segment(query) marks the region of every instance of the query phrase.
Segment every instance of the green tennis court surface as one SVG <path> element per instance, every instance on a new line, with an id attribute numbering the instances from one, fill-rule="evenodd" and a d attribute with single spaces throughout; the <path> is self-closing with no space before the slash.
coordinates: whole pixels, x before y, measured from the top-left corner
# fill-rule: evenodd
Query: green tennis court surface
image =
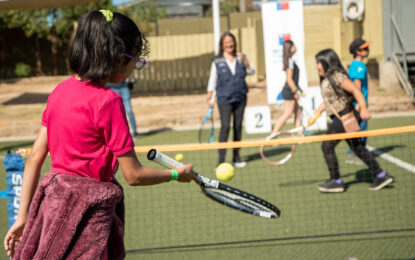
<path id="1" fill-rule="evenodd" d="M 259 155 L 259 147 L 243 148 L 240 155 L 248 162 L 247 168 L 235 169 L 235 177 L 228 184 L 266 199 L 280 208 L 282 212 L 280 219 L 264 219 L 236 211 L 214 202 L 203 195 L 198 185 L 173 182 L 149 187 L 130 187 L 126 185 L 120 171 L 118 178 L 125 188 L 126 216 L 125 240 L 128 259 L 339 259 L 415 259 L 415 173 L 396 162 L 377 157 L 379 164 L 394 177 L 395 183 L 379 191 L 371 191 L 367 189 L 371 181 L 371 175 L 366 166 L 350 165 L 345 163 L 347 145 L 342 141 L 336 149 L 339 161 L 341 174 L 346 185 L 346 192 L 339 194 L 322 194 L 315 187 L 329 178 L 319 143 L 298 144 L 296 153 L 288 162 L 280 166 L 272 166 L 265 163 Z M 387 136 L 369 137 L 368 144 L 382 152 L 410 164 L 415 165 L 415 132 Z M 167 131 L 141 136 L 136 145 L 174 143 L 197 143 L 197 130 L 191 131 Z M 217 162 L 217 150 L 183 152 L 185 163 L 193 163 L 196 171 L 211 178 L 215 177 L 214 169 Z M 369 124 L 371 129 L 413 124 L 413 118 L 406 117 L 395 119 L 372 119 Z M 7 228 L 7 220 L 5 214 L 0 215 L 0 229 L 3 238 Z M 160 167 L 145 158 L 145 154 L 138 154 L 140 161 L 147 166 Z M 0 201 L 1 212 L 6 212 L 6 199 Z M 5 188 L 5 177 L 0 182 L 0 190 Z M 0 173 L 4 177 L 4 164 L 0 165 Z M 231 162 L 231 150 L 227 159 Z M 175 151 L 166 154 L 174 156 Z"/>

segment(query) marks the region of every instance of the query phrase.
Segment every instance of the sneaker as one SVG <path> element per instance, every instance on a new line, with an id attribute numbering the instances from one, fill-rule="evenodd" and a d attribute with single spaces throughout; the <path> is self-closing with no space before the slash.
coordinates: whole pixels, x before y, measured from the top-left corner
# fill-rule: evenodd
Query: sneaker
<path id="1" fill-rule="evenodd" d="M 386 174 L 383 178 L 375 177 L 374 181 L 373 182 L 369 187 L 369 190 L 373 191 L 378 190 L 384 187 L 393 182 L 393 180 L 392 176 L 391 176 L 386 173 Z"/>
<path id="2" fill-rule="evenodd" d="M 244 161 L 240 161 L 242 162 L 233 162 L 233 166 L 239 168 L 241 168 L 246 167 L 247 163 Z"/>
<path id="3" fill-rule="evenodd" d="M 247 163 L 246 162 L 241 160 L 239 156 L 240 155 L 236 155 L 235 157 L 234 155 L 233 164 L 231 164 L 235 167 L 240 168 L 246 167 Z"/>
<path id="4" fill-rule="evenodd" d="M 318 185 L 318 189 L 322 192 L 342 192 L 344 191 L 344 187 L 343 183 L 338 184 L 334 179 L 328 181 L 324 184 L 322 184 Z"/>
<path id="5" fill-rule="evenodd" d="M 349 164 L 360 165 L 364 165 L 364 162 L 358 157 L 353 153 L 351 154 L 347 154 L 347 157 L 345 162 Z"/>

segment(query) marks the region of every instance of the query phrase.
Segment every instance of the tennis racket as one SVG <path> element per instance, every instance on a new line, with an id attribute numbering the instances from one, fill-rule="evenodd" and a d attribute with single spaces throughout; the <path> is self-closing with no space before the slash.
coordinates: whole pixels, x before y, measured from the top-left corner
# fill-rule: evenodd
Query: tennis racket
<path id="1" fill-rule="evenodd" d="M 195 172 L 195 174 L 198 180 L 203 193 L 207 196 L 215 201 L 237 210 L 257 216 L 265 218 L 278 218 L 281 213 L 277 207 L 266 201 L 256 196 L 221 183 L 221 182 L 207 178 Z M 180 163 L 155 149 L 153 149 L 148 152 L 147 157 L 150 160 L 158 163 L 168 168 L 178 169 L 184 165 Z"/>
<path id="2" fill-rule="evenodd" d="M 210 106 L 208 111 L 202 122 L 198 133 L 198 137 L 199 143 L 211 143 L 213 140 L 215 131 L 214 124 L 214 118 L 213 114 L 214 106 Z M 214 92 L 211 99 L 211 103 L 214 103 L 215 96 L 215 92 Z M 209 121 L 211 123 L 206 123 Z"/>
<path id="3" fill-rule="evenodd" d="M 271 165 L 277 166 L 283 164 L 289 160 L 295 152 L 297 147 L 297 143 L 293 144 L 289 144 L 269 145 L 268 146 L 262 145 L 260 148 L 260 155 L 264 161 Z M 283 137 L 295 137 L 295 135 L 305 130 L 307 126 L 302 126 L 286 131 L 282 131 L 269 135 L 265 140 L 270 140 Z"/>
<path id="4" fill-rule="evenodd" d="M 312 117 L 313 117 L 314 113 L 313 111 L 310 111 L 304 103 L 304 98 L 302 97 L 300 97 L 299 104 L 300 105 L 302 114 L 301 115 L 301 121 L 302 125 L 306 125 L 307 123 L 306 119 L 307 120 Z M 304 127 L 303 131 L 306 136 L 310 136 L 312 135 L 306 128 L 308 127 Z"/>

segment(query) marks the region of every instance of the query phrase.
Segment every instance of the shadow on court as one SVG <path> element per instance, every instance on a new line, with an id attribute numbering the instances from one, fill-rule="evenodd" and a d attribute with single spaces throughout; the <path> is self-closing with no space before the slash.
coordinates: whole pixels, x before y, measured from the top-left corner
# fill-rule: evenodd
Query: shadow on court
<path id="1" fill-rule="evenodd" d="M 408 232 L 413 232 L 413 229 L 403 230 L 382 231 L 336 234 L 332 234 L 311 236 L 297 237 L 275 238 L 251 241 L 227 242 L 222 243 L 204 244 L 199 244 L 183 246 L 177 246 L 150 249 L 127 250 L 126 252 L 128 256 L 135 255 L 168 254 L 172 254 L 182 252 L 194 252 L 203 255 L 203 252 L 222 250 L 254 250 L 257 248 L 274 248 L 280 246 L 292 246 L 297 247 L 301 245 L 323 245 L 337 244 L 341 244 L 344 248 L 348 243 L 356 243 L 359 245 L 367 246 L 367 243 L 372 243 L 378 240 L 381 241 L 396 240 L 398 239 L 403 240 L 414 239 L 415 235 L 412 235 Z M 356 249 L 357 245 L 354 244 L 350 245 Z M 392 238 L 390 233 L 395 234 Z M 375 234 L 378 237 L 374 237 Z"/>
<path id="2" fill-rule="evenodd" d="M 373 156 L 378 157 L 382 154 L 384 153 L 388 153 L 388 152 L 392 151 L 397 148 L 404 148 L 407 146 L 403 145 L 389 145 L 391 146 L 386 146 L 381 148 L 377 148 L 377 146 L 375 149 L 380 152 L 376 152 L 372 151 Z"/>
<path id="3" fill-rule="evenodd" d="M 164 128 L 155 129 L 145 132 L 141 133 L 138 135 L 145 136 L 149 136 L 157 134 L 164 132 L 170 131 L 174 129 L 167 127 Z"/>
<path id="4" fill-rule="evenodd" d="M 39 104 L 46 103 L 48 98 L 49 94 L 43 93 L 24 93 L 19 96 L 2 103 L 2 105 L 12 105 L 31 104 Z"/>
<path id="5" fill-rule="evenodd" d="M 286 156 L 291 151 L 291 147 L 283 146 L 277 146 L 279 147 L 274 147 L 267 149 L 269 150 L 264 150 L 264 156 L 272 160 L 273 157 L 278 158 L 280 158 L 275 160 L 280 160 Z M 257 160 L 262 158 L 259 152 L 257 153 L 250 154 L 246 156 L 244 156 L 244 157 L 247 162 Z"/>

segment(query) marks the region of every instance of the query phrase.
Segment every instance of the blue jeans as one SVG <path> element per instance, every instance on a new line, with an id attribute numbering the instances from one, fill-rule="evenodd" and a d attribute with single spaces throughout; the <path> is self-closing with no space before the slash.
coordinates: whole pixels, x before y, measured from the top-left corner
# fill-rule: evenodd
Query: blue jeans
<path id="1" fill-rule="evenodd" d="M 123 100 L 124 107 L 129 118 L 131 127 L 134 134 L 137 134 L 135 117 L 134 116 L 130 100 L 130 91 L 128 87 L 128 84 L 124 81 L 121 82 L 117 84 L 108 83 L 107 86 L 111 88 L 114 92 L 119 93 Z"/>

